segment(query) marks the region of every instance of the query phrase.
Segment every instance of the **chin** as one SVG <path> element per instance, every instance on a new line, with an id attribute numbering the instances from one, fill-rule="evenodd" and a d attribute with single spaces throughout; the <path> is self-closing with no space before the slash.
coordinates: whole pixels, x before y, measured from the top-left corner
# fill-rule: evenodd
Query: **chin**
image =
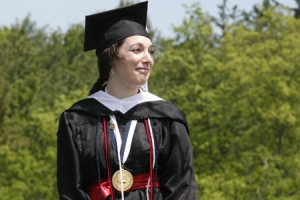
<path id="1" fill-rule="evenodd" d="M 140 81 L 139 85 L 143 85 L 147 83 L 148 79 L 144 79 L 146 80 Z"/>
<path id="2" fill-rule="evenodd" d="M 138 85 L 145 85 L 143 84 L 147 83 L 148 79 L 148 75 L 147 77 L 139 77 L 139 79 L 137 81 Z"/>

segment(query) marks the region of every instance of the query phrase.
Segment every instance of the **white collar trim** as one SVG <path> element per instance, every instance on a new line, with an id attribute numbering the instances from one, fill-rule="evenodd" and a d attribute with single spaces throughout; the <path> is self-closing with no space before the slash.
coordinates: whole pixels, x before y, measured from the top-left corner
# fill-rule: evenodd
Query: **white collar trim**
<path id="1" fill-rule="evenodd" d="M 108 108 L 113 111 L 119 111 L 124 114 L 125 113 L 133 107 L 141 103 L 153 101 L 159 101 L 164 100 L 155 95 L 151 93 L 140 90 L 140 92 L 133 96 L 127 98 L 121 99 L 119 99 L 101 90 L 87 97 L 88 98 L 93 98 Z"/>

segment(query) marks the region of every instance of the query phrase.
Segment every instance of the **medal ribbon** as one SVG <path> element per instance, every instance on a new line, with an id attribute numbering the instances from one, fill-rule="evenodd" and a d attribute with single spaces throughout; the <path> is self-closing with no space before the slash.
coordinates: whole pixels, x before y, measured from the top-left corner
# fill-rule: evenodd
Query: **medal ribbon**
<path id="1" fill-rule="evenodd" d="M 108 129 L 109 131 L 109 136 L 113 144 L 113 147 L 117 154 L 119 162 L 120 180 L 121 183 L 123 183 L 122 166 L 123 164 L 127 159 L 131 146 L 133 136 L 134 132 L 137 122 L 137 120 L 132 120 L 126 123 L 126 126 L 124 132 L 123 137 L 121 140 L 121 135 L 118 127 L 116 119 L 114 115 L 110 115 L 111 124 L 109 124 L 115 126 L 113 127 Z M 124 193 L 123 184 L 121 184 L 121 194 L 122 200 L 124 200 Z"/>
<path id="2" fill-rule="evenodd" d="M 122 140 L 121 137 L 121 135 L 118 127 L 116 119 L 114 115 L 110 115 L 111 123 L 112 124 L 114 124 L 114 129 L 108 128 L 109 132 L 109 135 L 110 139 L 112 142 L 113 147 L 115 151 L 118 156 L 119 162 L 123 165 L 126 160 L 130 151 L 132 140 L 134 133 L 135 128 L 137 123 L 137 120 L 132 120 L 127 122 L 125 128 Z"/>

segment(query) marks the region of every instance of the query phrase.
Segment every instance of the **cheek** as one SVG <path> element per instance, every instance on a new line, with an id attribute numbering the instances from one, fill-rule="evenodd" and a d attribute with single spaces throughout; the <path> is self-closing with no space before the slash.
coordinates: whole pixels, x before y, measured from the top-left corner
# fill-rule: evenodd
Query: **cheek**
<path id="1" fill-rule="evenodd" d="M 139 59 L 135 58 L 131 58 L 131 59 L 124 60 L 124 65 L 123 66 L 127 68 L 135 68 L 139 63 Z"/>
<path id="2" fill-rule="evenodd" d="M 121 72 L 124 77 L 125 78 L 129 78 L 135 75 L 135 67 L 129 63 L 126 65 L 122 66 L 122 68 Z"/>
<path id="3" fill-rule="evenodd" d="M 116 67 L 118 72 L 121 76 L 125 76 L 129 74 L 131 74 L 134 69 L 134 65 L 135 63 L 131 61 L 126 60 L 122 60 L 124 61 L 119 63 L 118 64 Z"/>

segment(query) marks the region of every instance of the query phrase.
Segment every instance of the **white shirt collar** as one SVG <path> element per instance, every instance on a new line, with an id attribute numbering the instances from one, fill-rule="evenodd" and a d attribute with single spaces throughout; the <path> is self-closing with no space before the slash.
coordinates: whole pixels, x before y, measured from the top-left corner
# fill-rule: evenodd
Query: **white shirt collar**
<path id="1" fill-rule="evenodd" d="M 124 114 L 125 113 L 133 107 L 141 103 L 153 101 L 159 101 L 164 100 L 151 93 L 140 90 L 140 92 L 133 96 L 126 98 L 123 99 L 119 99 L 101 90 L 87 97 L 88 98 L 93 98 L 108 108 L 113 111 L 119 111 Z"/>

